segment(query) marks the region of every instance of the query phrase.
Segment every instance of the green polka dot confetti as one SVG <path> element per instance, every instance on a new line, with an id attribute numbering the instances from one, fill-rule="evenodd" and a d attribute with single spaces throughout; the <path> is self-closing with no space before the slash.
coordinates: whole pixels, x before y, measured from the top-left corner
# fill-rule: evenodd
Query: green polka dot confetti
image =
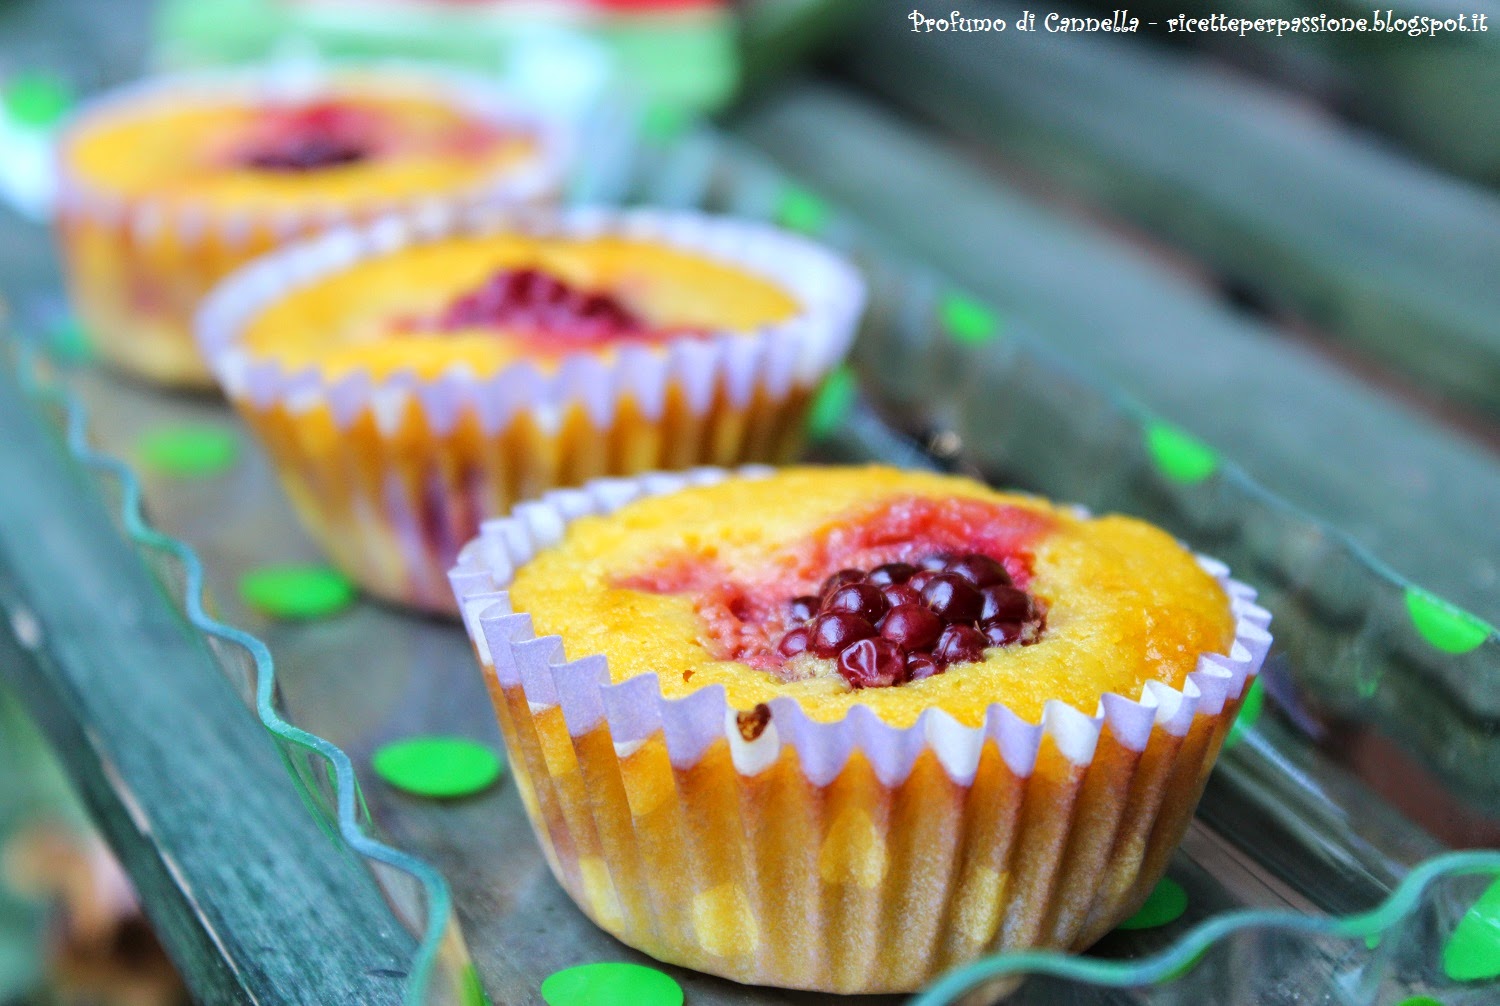
<path id="1" fill-rule="evenodd" d="M 52 74 L 32 72 L 18 75 L 5 88 L 4 105 L 7 116 L 20 125 L 38 128 L 44 128 L 55 123 L 65 115 L 72 103 L 72 95 L 66 84 Z"/>
<path id="2" fill-rule="evenodd" d="M 1225 739 L 1223 747 L 1229 749 L 1241 742 L 1246 734 L 1252 729 L 1261 716 L 1264 705 L 1264 690 L 1261 677 L 1257 676 L 1251 683 L 1244 696 L 1236 718 Z"/>
<path id="3" fill-rule="evenodd" d="M 1179 428 L 1158 420 L 1147 425 L 1145 432 L 1145 441 L 1149 454 L 1159 471 L 1173 481 L 1189 485 L 1201 482 L 1214 473 L 1220 461 L 1215 450 Z"/>
<path id="4" fill-rule="evenodd" d="M 146 433 L 137 444 L 136 454 L 141 463 L 160 473 L 182 478 L 204 478 L 222 473 L 233 467 L 238 457 L 239 443 L 233 432 L 221 426 L 202 424 L 189 424 L 154 429 Z"/>
<path id="5" fill-rule="evenodd" d="M 829 216 L 828 207 L 817 197 L 808 191 L 797 188 L 788 188 L 782 194 L 776 214 L 780 223 L 787 228 L 809 234 L 815 234 L 822 230 L 826 224 Z"/>
<path id="6" fill-rule="evenodd" d="M 1492 883 L 1458 923 L 1443 950 L 1442 962 L 1445 974 L 1454 981 L 1472 981 L 1500 977 L 1500 880 Z"/>
<path id="7" fill-rule="evenodd" d="M 807 429 L 810 436 L 820 438 L 828 436 L 838 428 L 851 409 L 857 396 L 857 381 L 851 369 L 844 365 L 831 373 L 813 400 L 808 414 Z"/>
<path id="8" fill-rule="evenodd" d="M 682 1006 L 684 999 L 683 991 L 676 981 L 661 971 L 636 964 L 606 962 L 578 966 L 557 972 L 545 979 L 539 988 L 547 1006 Z"/>
<path id="9" fill-rule="evenodd" d="M 1416 587 L 1408 587 L 1405 592 L 1405 602 L 1408 613 L 1419 634 L 1431 645 L 1443 652 L 1456 655 L 1463 654 L 1479 647 L 1496 630 L 1481 619 L 1431 593 Z"/>
<path id="10" fill-rule="evenodd" d="M 464 1006 L 492 1006 L 491 1001 L 483 990 L 475 967 L 471 964 L 464 968 L 463 977 L 462 999 Z"/>
<path id="11" fill-rule="evenodd" d="M 355 598 L 355 589 L 347 578 L 332 568 L 315 564 L 289 564 L 262 567 L 246 573 L 240 580 L 240 593 L 246 604 L 267 615 L 285 620 L 309 620 L 329 617 L 349 606 Z"/>
<path id="12" fill-rule="evenodd" d="M 86 330 L 77 320 L 70 318 L 53 330 L 49 346 L 50 350 L 57 358 L 69 363 L 85 363 L 93 359 L 94 355 L 93 343 Z"/>
<path id="13" fill-rule="evenodd" d="M 939 311 L 943 326 L 955 340 L 968 345 L 982 345 L 995 337 L 1000 329 L 1000 318 L 988 307 L 975 299 L 959 294 L 951 294 L 943 299 Z"/>
<path id="14" fill-rule="evenodd" d="M 1396 1006 L 1445 1006 L 1441 1001 L 1430 996 L 1422 995 L 1418 995 L 1409 997 L 1400 1001 Z"/>
<path id="15" fill-rule="evenodd" d="M 442 799 L 468 796 L 481 792 L 499 780 L 503 767 L 500 757 L 489 747 L 464 738 L 445 736 L 426 736 L 411 738 L 386 745 L 375 752 L 371 764 L 378 776 L 393 787 L 415 795 Z"/>
<path id="16" fill-rule="evenodd" d="M 668 142 L 676 138 L 686 130 L 691 120 L 689 115 L 683 108 L 670 104 L 658 103 L 647 108 L 640 122 L 641 133 L 649 139 L 659 143 Z"/>
<path id="17" fill-rule="evenodd" d="M 1181 917 L 1187 908 L 1188 900 L 1187 894 L 1180 884 L 1168 877 L 1164 877 L 1156 886 L 1138 911 L 1117 927 L 1123 930 L 1137 930 L 1161 927 L 1169 924 Z"/>

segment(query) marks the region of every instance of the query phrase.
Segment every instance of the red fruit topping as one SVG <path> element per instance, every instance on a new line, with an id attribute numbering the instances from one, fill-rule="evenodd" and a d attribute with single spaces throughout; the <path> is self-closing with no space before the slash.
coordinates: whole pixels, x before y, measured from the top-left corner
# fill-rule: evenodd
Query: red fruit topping
<path id="1" fill-rule="evenodd" d="M 889 604 L 879 588 L 867 582 L 845 584 L 825 596 L 821 610 L 825 612 L 846 612 L 857 615 L 872 623 L 878 621 L 888 610 Z"/>
<path id="2" fill-rule="evenodd" d="M 918 569 L 909 563 L 896 562 L 884 564 L 875 568 L 869 575 L 869 582 L 881 586 L 906 583 Z"/>
<path id="3" fill-rule="evenodd" d="M 905 658 L 900 648 L 888 640 L 867 638 L 858 641 L 844 649 L 838 656 L 838 668 L 841 675 L 855 688 L 890 686 L 898 683 L 905 677 Z"/>
<path id="4" fill-rule="evenodd" d="M 870 622 L 856 615 L 845 612 L 826 612 L 816 618 L 810 628 L 810 648 L 815 655 L 824 658 L 832 658 L 852 643 L 875 635 L 875 629 Z"/>
<path id="5" fill-rule="evenodd" d="M 339 141 L 332 137 L 308 136 L 285 142 L 273 148 L 257 151 L 247 156 L 245 162 L 249 167 L 270 171 L 306 171 L 356 163 L 369 156 L 363 146 Z"/>
<path id="6" fill-rule="evenodd" d="M 1023 633 L 1024 623 L 1020 621 L 995 620 L 985 622 L 980 628 L 990 646 L 1001 646 L 1008 645 L 1020 639 Z"/>
<path id="7" fill-rule="evenodd" d="M 890 608 L 894 608 L 907 604 L 921 605 L 922 601 L 920 593 L 908 584 L 893 584 L 882 588 L 882 592 L 887 601 Z"/>
<path id="8" fill-rule="evenodd" d="M 1027 593 L 1009 586 L 995 584 L 984 588 L 982 592 L 983 601 L 979 620 L 986 623 L 994 620 L 1015 621 L 1023 621 L 1031 617 L 1032 613 L 1031 599 Z"/>
<path id="9" fill-rule="evenodd" d="M 898 645 L 908 652 L 929 650 L 943 631 L 944 623 L 936 614 L 920 604 L 906 604 L 892 609 L 880 623 L 879 630 L 882 637 Z"/>
<path id="10" fill-rule="evenodd" d="M 808 649 L 810 641 L 810 634 L 808 629 L 804 627 L 798 627 L 790 630 L 782 638 L 777 648 L 777 652 L 782 656 L 788 658 L 793 657 L 804 652 Z"/>
<path id="11" fill-rule="evenodd" d="M 1003 565 L 987 556 L 975 553 L 971 553 L 949 563 L 945 567 L 945 571 L 957 574 L 976 586 L 983 588 L 995 584 L 1009 585 L 1011 580 Z"/>
<path id="12" fill-rule="evenodd" d="M 912 575 L 905 585 L 920 593 L 932 579 L 938 575 L 938 571 L 923 569 Z"/>
<path id="13" fill-rule="evenodd" d="M 266 112 L 238 160 L 246 166 L 267 171 L 299 172 L 349 164 L 364 160 L 374 153 L 380 126 L 380 117 L 368 110 L 330 101 Z"/>
<path id="14" fill-rule="evenodd" d="M 801 653 L 827 661 L 855 688 L 895 685 L 944 673 L 956 664 L 982 660 L 988 647 L 1025 646 L 1044 636 L 1046 604 L 1026 591 L 1032 580 L 1032 542 L 1050 526 L 1050 519 L 1021 507 L 988 504 L 977 500 L 935 500 L 901 497 L 774 556 L 763 575 L 741 582 L 708 555 L 686 552 L 649 573 L 620 580 L 622 586 L 665 593 L 690 593 L 715 658 L 738 661 L 790 681 L 831 670 L 801 658 Z M 529 280 L 527 290 L 546 301 L 557 296 L 554 279 Z"/>
<path id="15" fill-rule="evenodd" d="M 819 608 L 819 598 L 809 595 L 803 595 L 792 599 L 789 605 L 789 612 L 792 620 L 798 622 L 804 622 L 815 616 Z"/>
<path id="16" fill-rule="evenodd" d="M 825 598 L 832 592 L 847 584 L 863 582 L 866 578 L 865 572 L 855 569 L 842 569 L 832 574 L 825 579 L 819 591 L 819 596 Z"/>
<path id="17" fill-rule="evenodd" d="M 954 573 L 941 573 L 935 575 L 922 590 L 923 600 L 932 611 L 948 623 L 972 623 L 979 618 L 983 605 L 983 599 L 980 593 L 971 583 Z"/>
<path id="18" fill-rule="evenodd" d="M 588 345 L 605 340 L 642 336 L 648 333 L 644 322 L 616 299 L 604 293 L 581 290 L 538 268 L 502 269 L 476 289 L 455 299 L 436 321 L 435 327 L 442 331 L 476 327 L 506 327 L 544 336 L 554 342 L 561 341 Z"/>
<path id="19" fill-rule="evenodd" d="M 961 663 L 979 660 L 988 644 L 985 636 L 972 626 L 956 624 L 951 624 L 944 628 L 934 648 L 933 657 L 946 664 Z"/>
<path id="20" fill-rule="evenodd" d="M 943 672 L 944 667 L 929 654 L 917 653 L 909 655 L 906 659 L 906 676 L 908 680 L 915 681 L 934 676 Z"/>

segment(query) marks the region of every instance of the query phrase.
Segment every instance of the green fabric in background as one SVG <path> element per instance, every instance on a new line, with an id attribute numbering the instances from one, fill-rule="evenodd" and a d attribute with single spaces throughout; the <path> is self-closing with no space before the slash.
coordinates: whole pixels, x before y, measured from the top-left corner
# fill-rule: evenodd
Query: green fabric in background
<path id="1" fill-rule="evenodd" d="M 569 17 L 560 4 L 558 15 L 542 17 L 532 7 L 522 14 L 501 12 L 485 5 L 435 6 L 421 10 L 356 7 L 287 6 L 272 0 L 164 0 L 158 24 L 156 61 L 167 68 L 196 67 L 247 62 L 305 51 L 330 60 L 389 58 L 434 61 L 473 71 L 506 75 L 514 70 L 514 57 L 523 42 L 532 49 L 539 39 L 571 39 L 598 46 L 618 79 L 627 81 L 633 95 L 647 105 L 663 104 L 699 112 L 720 109 L 735 96 L 739 80 L 737 21 L 728 6 L 708 5 L 677 11 Z"/>

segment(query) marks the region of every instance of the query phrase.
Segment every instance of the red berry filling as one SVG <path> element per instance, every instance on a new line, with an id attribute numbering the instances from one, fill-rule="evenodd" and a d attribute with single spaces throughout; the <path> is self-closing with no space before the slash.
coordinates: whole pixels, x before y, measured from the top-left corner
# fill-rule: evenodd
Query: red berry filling
<path id="1" fill-rule="evenodd" d="M 703 332 L 684 328 L 667 329 L 654 327 L 614 295 L 606 292 L 582 289 L 537 267 L 501 268 L 477 288 L 459 296 L 435 318 L 405 323 L 407 327 L 425 330 L 450 331 L 474 328 L 495 328 L 528 338 L 544 349 L 567 350 L 582 349 L 617 341 L 661 342 L 673 338 L 701 336 Z"/>
<path id="2" fill-rule="evenodd" d="M 980 553 L 957 556 L 922 556 L 917 567 L 904 563 L 885 564 L 867 573 L 844 568 L 827 579 L 818 600 L 817 613 L 808 620 L 812 597 L 797 597 L 788 606 L 792 625 L 778 641 L 776 653 L 788 660 L 810 650 L 817 657 L 836 658 L 839 673 L 855 688 L 888 686 L 941 674 L 950 665 L 981 660 L 986 647 L 1034 643 L 1040 636 L 1046 618 L 1028 593 L 1013 586 L 1003 564 Z"/>
<path id="3" fill-rule="evenodd" d="M 485 326 L 517 328 L 584 339 L 629 335 L 645 329 L 642 320 L 609 294 L 581 290 L 537 268 L 500 269 L 478 288 L 461 296 L 451 304 L 438 319 L 438 327 L 447 330 Z"/>
<path id="4" fill-rule="evenodd" d="M 283 172 L 301 172 L 350 164 L 365 160 L 374 154 L 382 128 L 380 117 L 369 110 L 329 101 L 266 112 L 238 158 L 243 165 L 260 170 Z"/>
<path id="5" fill-rule="evenodd" d="M 674 556 L 655 571 L 617 582 L 619 586 L 652 592 L 691 594 L 705 627 L 704 642 L 717 658 L 740 661 L 790 680 L 823 673 L 810 658 L 834 661 L 838 673 L 855 688 L 892 686 L 941 674 L 952 665 L 981 660 L 986 648 L 1038 642 L 1045 627 L 1045 607 L 1026 590 L 1031 578 L 1029 545 L 1050 526 L 1050 517 L 1028 509 L 970 500 L 938 500 L 902 497 L 770 560 L 762 575 L 737 583 L 713 560 L 687 555 Z"/>

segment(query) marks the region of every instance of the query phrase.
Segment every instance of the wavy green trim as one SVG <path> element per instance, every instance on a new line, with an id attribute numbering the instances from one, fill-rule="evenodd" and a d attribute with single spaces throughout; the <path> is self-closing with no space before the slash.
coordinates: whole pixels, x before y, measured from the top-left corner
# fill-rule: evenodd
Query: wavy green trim
<path id="1" fill-rule="evenodd" d="M 1500 875 L 1500 851 L 1469 851 L 1439 855 L 1416 866 L 1382 904 L 1369 912 L 1343 917 L 1308 916 L 1286 909 L 1237 911 L 1202 921 L 1161 952 L 1131 961 L 1103 960 L 1049 950 L 994 955 L 954 970 L 909 1001 L 907 1006 L 948 1006 L 979 983 L 998 977 L 1040 974 L 1116 989 L 1150 985 L 1176 978 L 1219 941 L 1252 929 L 1273 929 L 1341 939 L 1375 941 L 1414 909 L 1427 885 L 1448 875 L 1477 872 Z M 346 842 L 362 855 L 385 862 L 416 877 L 428 892 L 429 910 L 426 933 L 418 949 L 405 999 L 407 1006 L 421 1006 L 450 911 L 451 897 L 444 880 L 431 865 L 375 841 L 358 828 L 354 811 L 358 791 L 350 761 L 338 748 L 281 720 L 272 703 L 274 674 L 269 653 L 255 637 L 206 618 L 199 603 L 203 571 L 189 547 L 149 529 L 139 517 L 139 491 L 129 470 L 115 460 L 94 454 L 82 440 L 81 413 L 64 393 L 52 392 L 70 406 L 69 442 L 82 462 L 113 471 L 121 478 L 128 529 L 132 518 L 143 536 L 136 539 L 179 554 L 188 575 L 189 618 L 204 631 L 243 645 L 255 658 L 258 671 L 258 713 L 275 735 L 327 757 L 335 768 L 338 791 L 339 830 Z M 1402 591 L 1417 588 L 1352 538 L 1269 492 L 1237 465 L 1174 429 L 1165 435 L 1155 415 L 1039 343 L 1022 337 L 1017 340 L 1028 352 L 1101 395 L 1135 424 L 1153 460 L 1160 463 L 1162 451 L 1152 450 L 1151 437 L 1168 441 L 1168 456 L 1186 440 L 1199 453 L 1188 462 L 1167 465 L 1170 474 L 1189 484 L 1215 473 L 1247 497 L 1329 535 L 1378 578 Z M 772 213 L 783 225 L 817 233 L 839 218 L 839 212 L 806 191 L 791 187 Z M 1477 643 L 1466 636 L 1465 646 L 1500 645 L 1500 633 L 1482 622 L 1484 633 Z"/>
<path id="2" fill-rule="evenodd" d="M 978 984 L 998 977 L 1040 974 L 1114 988 L 1145 986 L 1169 980 L 1218 942 L 1250 929 L 1270 929 L 1350 940 L 1380 935 L 1416 908 L 1427 885 L 1446 876 L 1465 873 L 1500 873 L 1500 851 L 1468 851 L 1441 854 L 1415 867 L 1382 904 L 1369 912 L 1339 917 L 1314 916 L 1283 909 L 1236 911 L 1197 924 L 1165 951 L 1135 960 L 1100 960 L 1047 951 L 996 955 L 952 971 L 909 1002 L 906 1006 L 947 1006 Z"/>
<path id="3" fill-rule="evenodd" d="M 323 757 L 332 768 L 335 787 L 338 831 L 344 842 L 362 857 L 383 863 L 410 875 L 420 883 L 427 898 L 427 919 L 415 954 L 403 997 L 406 1006 L 422 1006 L 451 912 L 451 894 L 441 873 L 426 862 L 374 839 L 360 827 L 357 809 L 363 805 L 351 759 L 340 748 L 323 738 L 296 727 L 282 718 L 275 704 L 275 666 L 269 650 L 256 636 L 211 618 L 203 608 L 204 578 L 203 564 L 190 546 L 151 527 L 142 514 L 140 485 L 130 467 L 118 459 L 95 452 L 87 441 L 85 408 L 68 390 L 36 380 L 38 353 L 34 347 L 20 343 L 18 373 L 24 390 L 61 408 L 65 418 L 65 440 L 70 453 L 83 466 L 115 477 L 121 490 L 120 516 L 128 537 L 137 545 L 173 556 L 184 570 L 183 610 L 190 623 L 201 632 L 240 646 L 252 657 L 256 670 L 256 712 L 264 726 L 277 738 Z"/>
<path id="4" fill-rule="evenodd" d="M 96 453 L 86 442 L 86 410 L 63 389 L 40 386 L 34 379 L 34 351 L 23 345 L 20 372 L 24 388 L 61 406 L 66 413 L 66 438 L 70 452 L 83 465 L 113 475 L 121 485 L 121 518 L 133 542 L 173 555 L 181 564 L 185 575 L 184 608 L 189 621 L 202 632 L 244 647 L 257 665 L 256 710 L 266 728 L 277 737 L 324 757 L 332 767 L 336 786 L 339 836 L 357 853 L 410 874 L 422 884 L 428 899 L 428 915 L 404 996 L 405 1006 L 422 1006 L 450 914 L 451 896 L 445 879 L 428 863 L 373 839 L 358 824 L 359 793 L 351 759 L 332 743 L 285 722 L 274 705 L 275 668 L 268 648 L 253 635 L 210 618 L 203 609 L 203 566 L 191 547 L 150 527 L 142 516 L 140 487 L 129 467 L 117 459 Z M 1370 912 L 1342 917 L 1307 916 L 1290 910 L 1250 910 L 1231 913 L 1201 922 L 1163 952 L 1129 961 L 1095 959 L 1051 951 L 999 954 L 954 970 L 909 1001 L 908 1006 L 948 1006 L 979 983 L 998 977 L 1037 973 L 1116 989 L 1168 981 L 1215 944 L 1249 929 L 1276 929 L 1344 939 L 1375 939 L 1416 908 L 1427 885 L 1449 874 L 1484 872 L 1500 875 L 1500 851 L 1473 851 L 1442 854 L 1415 867 L 1385 902 Z"/>

